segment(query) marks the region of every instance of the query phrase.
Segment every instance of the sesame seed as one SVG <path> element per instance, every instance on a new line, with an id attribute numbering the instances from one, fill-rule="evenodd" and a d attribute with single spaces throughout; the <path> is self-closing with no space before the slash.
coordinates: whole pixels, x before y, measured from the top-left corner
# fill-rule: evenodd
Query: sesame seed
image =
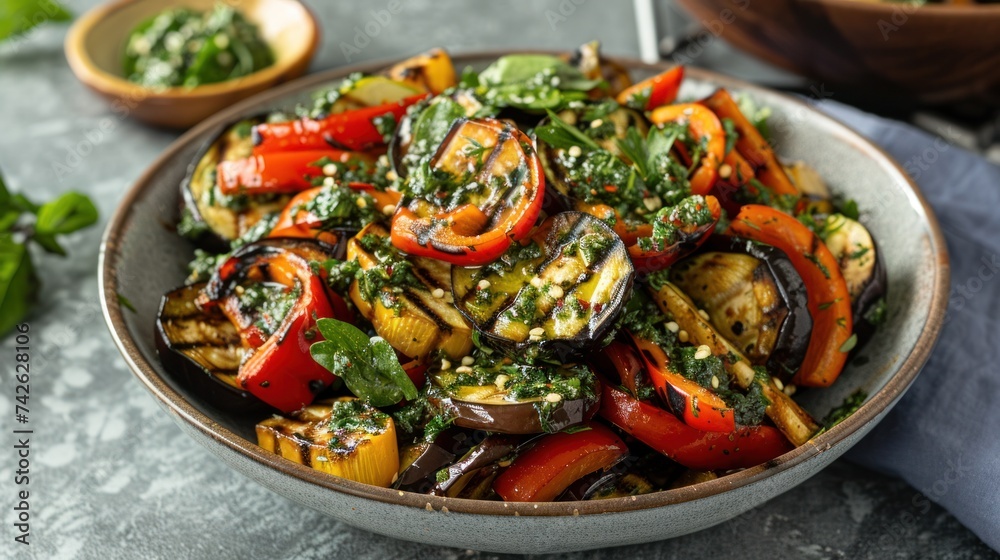
<path id="1" fill-rule="evenodd" d="M 536 328 L 532 328 L 529 332 L 529 336 L 535 337 L 539 337 L 544 336 L 545 332 L 544 328 L 540 327 L 534 327 Z"/>
<path id="2" fill-rule="evenodd" d="M 706 345 L 699 346 L 694 355 L 694 359 L 701 360 L 707 358 L 711 355 L 711 349 Z"/>
<path id="3" fill-rule="evenodd" d="M 363 209 L 367 207 L 367 202 L 364 197 L 360 197 L 356 200 L 356 204 L 359 208 Z"/>
<path id="4" fill-rule="evenodd" d="M 373 344 L 385 340 L 380 336 L 375 335 L 377 336 L 374 336 L 370 337 L 370 343 Z"/>
<path id="5" fill-rule="evenodd" d="M 557 299 L 561 299 L 564 295 L 564 291 L 560 286 L 554 285 L 549 289 L 549 294 L 552 298 Z"/>
<path id="6" fill-rule="evenodd" d="M 386 180 L 392 182 L 396 181 L 398 177 L 396 173 L 391 170 L 386 173 Z"/>
<path id="7" fill-rule="evenodd" d="M 472 373 L 472 368 L 468 366 L 460 366 L 455 369 L 455 373 L 461 374 L 465 374 Z"/>
<path id="8" fill-rule="evenodd" d="M 392 215 L 395 211 L 396 207 L 394 206 L 396 205 L 388 204 L 384 206 L 383 205 L 382 212 L 383 214 L 388 215 Z"/>
<path id="9" fill-rule="evenodd" d="M 464 356 L 461 361 L 462 365 L 466 366 L 470 366 L 474 364 L 475 360 L 473 357 L 469 356 Z"/>
<path id="10" fill-rule="evenodd" d="M 477 287 L 481 290 L 486 290 L 486 289 L 490 288 L 491 284 L 489 280 L 483 279 L 482 280 L 481 279 L 477 285 Z"/>
<path id="11" fill-rule="evenodd" d="M 591 189 L 590 192 L 591 195 L 595 195 L 596 197 L 597 191 L 596 189 Z"/>
<path id="12" fill-rule="evenodd" d="M 334 178 L 332 177 L 325 177 L 323 180 L 323 186 L 327 187 L 331 187 L 335 186 L 336 182 Z"/>
<path id="13" fill-rule="evenodd" d="M 557 393 L 550 393 L 545 396 L 545 401 L 551 403 L 556 403 L 562 401 L 562 396 Z"/>
<path id="14" fill-rule="evenodd" d="M 687 331 L 682 329 L 677 333 L 678 335 L 678 340 L 683 343 L 685 343 L 689 341 L 689 335 Z"/>
<path id="15" fill-rule="evenodd" d="M 452 365 L 450 361 L 446 359 L 442 359 L 441 364 L 441 370 L 448 370 L 451 368 L 451 364 Z"/>
<path id="16" fill-rule="evenodd" d="M 581 156 L 582 154 L 582 149 L 578 146 L 573 146 L 568 149 L 568 155 L 575 158 Z"/>
<path id="17" fill-rule="evenodd" d="M 732 167 L 728 164 L 724 164 L 719 167 L 718 172 L 719 176 L 723 179 L 727 179 L 731 176 L 732 172 Z"/>
<path id="18" fill-rule="evenodd" d="M 237 295 L 243 295 L 245 291 L 244 287 L 242 286 L 237 285 L 235 288 L 235 293 L 236 291 Z"/>
<path id="19" fill-rule="evenodd" d="M 665 328 L 669 331 L 673 333 L 677 333 L 679 330 L 679 325 L 674 321 L 670 321 L 665 324 Z"/>
<path id="20" fill-rule="evenodd" d="M 777 377 L 773 377 L 772 379 L 774 384 L 779 391 L 783 391 L 784 389 L 784 385 L 782 381 L 778 378 Z"/>
<path id="21" fill-rule="evenodd" d="M 791 396 L 795 394 L 797 390 L 797 386 L 791 384 L 787 384 L 784 389 L 784 393 L 789 396 Z"/>
<path id="22" fill-rule="evenodd" d="M 495 385 L 499 391 L 503 391 L 507 382 L 510 380 L 509 376 L 504 374 L 498 374 L 495 380 Z"/>
<path id="23" fill-rule="evenodd" d="M 717 376 L 713 375 L 711 379 L 711 386 L 716 389 L 719 387 L 719 380 Z"/>
<path id="24" fill-rule="evenodd" d="M 599 127 L 603 124 L 603 120 L 601 119 L 594 119 L 590 124 L 590 128 L 595 128 Z"/>
<path id="25" fill-rule="evenodd" d="M 698 312 L 699 316 L 706 321 L 709 320 L 709 316 L 707 312 L 703 309 L 699 309 Z"/>
<path id="26" fill-rule="evenodd" d="M 389 161 L 387 155 L 384 154 L 379 156 L 378 161 L 379 164 L 384 166 L 388 165 Z"/>
<path id="27" fill-rule="evenodd" d="M 642 202 L 648 211 L 653 212 L 657 210 L 662 207 L 662 200 L 657 195 L 652 197 L 644 198 Z"/>
<path id="28" fill-rule="evenodd" d="M 536 288 L 540 288 L 543 284 L 543 282 L 541 278 L 537 276 L 535 276 L 530 280 L 530 284 L 534 287 Z"/>
<path id="29" fill-rule="evenodd" d="M 323 166 L 322 169 L 323 174 L 327 176 L 333 176 L 337 174 L 337 166 L 332 163 L 328 163 Z"/>
<path id="30" fill-rule="evenodd" d="M 316 457 L 316 460 L 319 462 L 327 462 L 328 460 L 328 458 L 326 456 L 320 455 Z"/>
<path id="31" fill-rule="evenodd" d="M 432 291 L 432 296 L 439 299 L 444 297 L 445 293 L 443 289 L 441 288 L 437 288 Z"/>

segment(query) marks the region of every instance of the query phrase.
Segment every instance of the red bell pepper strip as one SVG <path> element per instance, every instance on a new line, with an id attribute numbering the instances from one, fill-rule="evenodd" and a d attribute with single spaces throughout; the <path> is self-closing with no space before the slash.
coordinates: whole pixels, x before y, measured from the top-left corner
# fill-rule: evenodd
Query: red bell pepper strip
<path id="1" fill-rule="evenodd" d="M 390 115 L 398 122 L 405 114 L 408 107 L 426 98 L 430 94 L 422 93 L 405 98 L 400 101 L 333 114 L 318 120 L 306 118 L 283 122 L 258 124 L 253 128 L 254 154 L 294 151 L 327 149 L 332 148 L 344 150 L 362 151 L 385 145 L 385 140 L 375 123 L 376 119 Z"/>
<path id="2" fill-rule="evenodd" d="M 792 449 L 791 445 L 778 429 L 768 426 L 740 427 L 729 433 L 702 431 L 687 425 L 670 412 L 636 399 L 619 389 L 603 383 L 600 415 L 651 448 L 687 468 L 698 470 L 726 470 L 753 467 L 775 458 Z"/>
<path id="3" fill-rule="evenodd" d="M 312 359 L 309 350 L 310 344 L 322 338 L 315 326 L 318 318 L 350 319 L 349 311 L 341 297 L 328 290 L 324 278 L 314 273 L 309 262 L 328 258 L 324 252 L 312 247 L 293 243 L 281 244 L 264 242 L 245 246 L 224 262 L 206 285 L 198 301 L 202 307 L 218 306 L 238 328 L 248 326 L 247 315 L 238 302 L 237 288 L 244 282 L 272 282 L 300 291 L 297 299 L 273 333 L 265 338 L 259 327 L 253 326 L 251 336 L 264 337 L 250 344 L 249 355 L 240 367 L 237 379 L 242 387 L 268 404 L 285 413 L 291 413 L 311 403 L 316 393 L 332 383 L 336 377 Z"/>
<path id="4" fill-rule="evenodd" d="M 316 187 L 299 193 L 288 202 L 267 237 L 272 238 L 308 238 L 315 239 L 336 247 L 341 240 L 342 234 L 324 228 L 324 220 L 307 209 L 308 204 L 327 188 L 343 188 L 339 186 L 332 187 Z M 378 190 L 372 184 L 354 182 L 347 185 L 350 189 L 369 194 L 374 200 L 379 209 L 390 207 L 395 208 L 400 199 L 400 192 L 392 190 Z"/>
<path id="5" fill-rule="evenodd" d="M 627 445 L 606 426 L 595 422 L 591 422 L 575 431 L 557 433 L 545 436 L 531 448 L 517 457 L 508 469 L 495 480 L 493 488 L 500 497 L 509 502 L 552 501 L 557 497 L 571 484 L 585 475 L 598 470 L 610 468 L 628 453 Z"/>
<path id="6" fill-rule="evenodd" d="M 738 135 L 735 147 L 740 153 L 756 170 L 757 178 L 775 194 L 782 195 L 798 195 L 798 191 L 785 172 L 771 147 L 758 130 L 743 114 L 726 89 L 719 89 L 700 103 L 713 111 L 721 119 L 726 118 L 731 120 Z"/>
<path id="7" fill-rule="evenodd" d="M 645 363 L 647 373 L 661 399 L 666 403 L 672 412 L 680 418 L 689 426 L 704 431 L 729 433 L 736 429 L 735 414 L 722 398 L 708 389 L 672 370 L 669 363 L 669 357 L 660 347 L 650 341 L 632 335 L 632 339 Z"/>
<path id="8" fill-rule="evenodd" d="M 692 194 L 703 195 L 710 193 L 718 177 L 718 169 L 725 155 L 725 132 L 718 117 L 711 111 L 700 105 L 692 103 L 661 106 L 650 113 L 650 120 L 655 124 L 660 125 L 670 122 L 675 122 L 687 125 L 689 137 L 696 143 L 703 145 L 705 149 L 698 167 L 693 173 L 690 179 Z"/>
<path id="9" fill-rule="evenodd" d="M 371 155 L 323 148 L 316 150 L 278 153 L 254 154 L 244 159 L 224 161 L 218 164 L 216 182 L 222 193 L 229 195 L 241 193 L 253 194 L 294 193 L 314 187 L 308 176 L 318 176 L 322 174 L 322 167 L 317 163 L 325 157 L 338 162 L 349 162 L 372 161 Z"/>
<path id="10" fill-rule="evenodd" d="M 630 392 L 634 397 L 638 398 L 640 386 L 639 376 L 643 373 L 644 366 L 636 351 L 626 344 L 616 340 L 601 350 L 597 358 L 599 367 L 608 366 L 616 372 L 622 386 Z"/>
<path id="11" fill-rule="evenodd" d="M 840 374 L 846 362 L 849 349 L 845 345 L 852 336 L 853 322 L 850 296 L 837 261 L 823 242 L 810 229 L 793 217 L 773 208 L 762 205 L 745 205 L 730 225 L 727 233 L 774 246 L 786 254 L 805 283 L 808 309 L 814 322 L 806 355 L 800 368 L 793 378 L 794 383 L 807 386 L 824 387 L 833 383 Z"/>
<path id="12" fill-rule="evenodd" d="M 684 66 L 675 66 L 657 75 L 642 81 L 623 90 L 618 94 L 616 100 L 619 104 L 646 111 L 651 111 L 661 106 L 673 103 L 677 96 L 684 76 Z M 644 98 L 646 104 L 639 106 Z"/>
<path id="13" fill-rule="evenodd" d="M 392 244 L 401 250 L 412 255 L 434 258 L 457 265 L 474 266 L 486 264 L 501 256 L 513 242 L 521 240 L 530 233 L 539 215 L 545 196 L 544 174 L 531 140 L 513 125 L 496 119 L 461 120 L 456 122 L 430 162 L 431 168 L 459 179 L 468 176 L 470 168 L 475 170 L 471 183 L 478 189 L 468 196 L 479 203 L 465 202 L 452 209 L 440 206 L 423 198 L 414 198 L 403 202 L 394 215 L 391 228 Z M 435 195 L 447 198 L 447 191 L 438 191 Z"/>
<path id="14" fill-rule="evenodd" d="M 628 246 L 629 255 L 637 272 L 647 273 L 665 269 L 696 249 L 710 237 L 721 216 L 721 207 L 717 199 L 713 196 L 705 196 L 702 201 L 710 213 L 711 219 L 706 223 L 701 224 L 687 221 L 686 212 L 673 212 L 664 214 L 660 219 L 672 223 L 676 228 L 675 241 L 667 245 L 646 250 L 641 247 L 638 241 Z M 702 211 L 701 202 L 696 202 L 696 211 Z M 656 229 L 652 229 L 649 235 L 653 235 Z M 676 208 L 682 208 L 679 204 Z"/>

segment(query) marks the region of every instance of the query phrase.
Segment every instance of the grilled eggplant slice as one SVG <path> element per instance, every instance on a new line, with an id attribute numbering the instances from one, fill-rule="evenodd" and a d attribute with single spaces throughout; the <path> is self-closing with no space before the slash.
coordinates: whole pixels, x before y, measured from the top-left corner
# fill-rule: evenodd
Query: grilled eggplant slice
<path id="1" fill-rule="evenodd" d="M 437 483 L 429 493 L 433 495 L 452 497 L 460 497 L 483 469 L 487 469 L 487 477 L 480 478 L 470 489 L 477 493 L 484 491 L 482 478 L 489 478 L 489 487 L 499 471 L 497 462 L 512 454 L 520 443 L 520 439 L 509 435 L 497 434 L 490 434 L 480 443 L 470 450 L 459 460 L 442 471 Z"/>
<path id="2" fill-rule="evenodd" d="M 792 373 L 800 366 L 807 350 L 812 324 L 808 309 L 805 285 L 787 257 L 778 249 L 744 240 L 715 237 L 709 243 L 718 250 L 699 254 L 684 260 L 671 269 L 671 280 L 692 299 L 699 308 L 707 312 L 714 327 L 731 342 L 755 365 L 766 365 L 769 371 Z"/>
<path id="3" fill-rule="evenodd" d="M 239 333 L 233 325 L 222 313 L 202 311 L 195 302 L 205 284 L 195 284 L 172 290 L 163 296 L 155 325 L 155 336 L 158 353 L 165 368 L 173 374 L 179 376 L 181 382 L 218 407 L 234 413 L 258 416 L 269 412 L 273 409 L 240 387 L 237 376 L 244 354 L 244 350 Z"/>
<path id="4" fill-rule="evenodd" d="M 437 371 L 429 376 L 432 387 L 428 398 L 454 417 L 454 424 L 461 427 L 510 434 L 529 434 L 555 432 L 587 421 L 596 414 L 599 403 L 599 384 L 589 367 L 580 365 L 554 366 L 505 365 L 499 363 L 455 367 Z"/>
<path id="5" fill-rule="evenodd" d="M 391 484 L 398 470 L 399 461 L 395 430 L 392 418 L 376 409 L 353 398 L 343 398 L 331 403 L 317 403 L 306 407 L 291 417 L 274 416 L 257 424 L 256 431 L 259 446 L 292 461 L 329 474 L 363 483 L 386 487 Z"/>
<path id="6" fill-rule="evenodd" d="M 498 261 L 479 268 L 452 267 L 452 283 L 456 306 L 491 342 L 511 355 L 529 359 L 539 356 L 553 356 L 566 363 L 575 355 L 606 339 L 630 295 L 634 270 L 623 242 L 607 225 L 590 215 L 578 212 L 565 212 L 549 218 L 541 224 L 525 245 L 516 244 Z"/>
<path id="7" fill-rule="evenodd" d="M 442 431 L 435 437 L 433 442 L 419 442 L 404 447 L 401 451 L 399 476 L 392 486 L 397 489 L 427 494 L 437 483 L 436 478 L 438 471 L 452 464 L 472 448 L 482 442 L 486 435 L 484 431 L 470 431 L 452 427 Z"/>
<path id="8" fill-rule="evenodd" d="M 378 223 L 371 223 L 348 243 L 348 260 L 357 260 L 363 272 L 363 277 L 352 282 L 350 289 L 350 297 L 362 315 L 371 322 L 377 333 L 398 351 L 408 357 L 422 360 L 438 350 L 456 361 L 469 353 L 472 347 L 472 328 L 455 307 L 452 296 L 450 265 L 439 260 L 404 255 L 391 246 L 388 229 Z"/>
<path id="9" fill-rule="evenodd" d="M 240 237 L 265 216 L 281 211 L 289 199 L 289 195 L 227 196 L 221 193 L 216 183 L 216 169 L 220 162 L 247 158 L 252 152 L 251 130 L 254 125 L 265 120 L 261 117 L 242 120 L 228 127 L 216 138 L 208 142 L 199 152 L 181 183 L 181 220 L 177 230 L 206 249 L 215 252 L 223 252 L 229 249 L 229 243 Z"/>
<path id="10" fill-rule="evenodd" d="M 875 329 L 884 319 L 887 282 L 885 265 L 874 240 L 866 228 L 859 222 L 839 214 L 834 214 L 827 217 L 825 243 L 838 262 L 851 298 L 855 332 L 858 336 L 858 346 L 869 339 Z"/>

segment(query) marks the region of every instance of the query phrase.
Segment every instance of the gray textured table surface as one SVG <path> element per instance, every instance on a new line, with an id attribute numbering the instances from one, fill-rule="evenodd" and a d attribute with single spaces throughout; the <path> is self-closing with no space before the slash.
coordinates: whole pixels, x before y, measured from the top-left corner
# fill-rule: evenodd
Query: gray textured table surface
<path id="1" fill-rule="evenodd" d="M 12 543 L 14 442 L 11 432 L 13 405 L 11 382 L 13 340 L 0 344 L 3 367 L 0 382 L 0 449 L 0 507 L 3 527 L 0 557 L 73 558 L 429 558 L 492 558 L 496 555 L 418 545 L 384 538 L 331 520 L 273 494 L 237 474 L 183 435 L 131 376 L 109 337 L 98 307 L 96 271 L 100 227 L 71 237 L 69 259 L 38 258 L 45 284 L 42 302 L 30 319 L 33 351 L 32 404 L 31 548 Z M 660 558 L 708 556 L 845 558 L 987 558 L 994 554 L 951 516 L 935 506 L 924 512 L 918 494 L 904 483 L 874 474 L 842 461 L 792 491 L 719 527 L 671 541 L 564 557 L 569 558 Z M 0 165 L 12 187 L 43 198 L 69 188 L 91 194 L 106 220 L 129 185 L 177 135 L 121 120 L 71 76 L 62 53 L 63 28 L 49 28 L 0 51 Z M 489 47 L 570 47 L 597 36 L 611 53 L 637 55 L 631 3 L 561 2 L 568 19 L 551 28 L 544 12 L 561 9 L 558 0 L 543 2 L 480 3 L 471 14 L 460 1 L 404 0 L 404 11 L 352 61 L 395 56 L 441 44 L 455 50 Z M 376 0 L 359 9 L 344 2 L 310 2 L 324 23 L 324 41 L 312 70 L 329 68 L 346 62 L 339 42 L 386 2 Z M 93 0 L 67 2 L 78 14 L 97 2 Z"/>

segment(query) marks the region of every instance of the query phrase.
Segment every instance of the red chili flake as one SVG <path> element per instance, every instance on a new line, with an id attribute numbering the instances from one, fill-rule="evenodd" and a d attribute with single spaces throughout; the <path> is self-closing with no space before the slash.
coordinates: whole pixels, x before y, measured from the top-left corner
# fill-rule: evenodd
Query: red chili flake
<path id="1" fill-rule="evenodd" d="M 577 298 L 579 305 L 585 310 L 590 308 L 590 302 L 579 298 Z"/>
<path id="2" fill-rule="evenodd" d="M 604 188 L 605 191 L 611 193 L 617 192 L 618 188 L 617 186 L 613 185 L 605 185 Z"/>
<path id="3" fill-rule="evenodd" d="M 601 312 L 603 308 L 603 304 L 599 302 L 593 304 L 593 309 L 595 313 L 599 313 Z"/>
<path id="4" fill-rule="evenodd" d="M 393 273 L 393 267 L 392 265 L 388 265 L 386 268 L 386 272 L 387 276 L 391 276 Z"/>

